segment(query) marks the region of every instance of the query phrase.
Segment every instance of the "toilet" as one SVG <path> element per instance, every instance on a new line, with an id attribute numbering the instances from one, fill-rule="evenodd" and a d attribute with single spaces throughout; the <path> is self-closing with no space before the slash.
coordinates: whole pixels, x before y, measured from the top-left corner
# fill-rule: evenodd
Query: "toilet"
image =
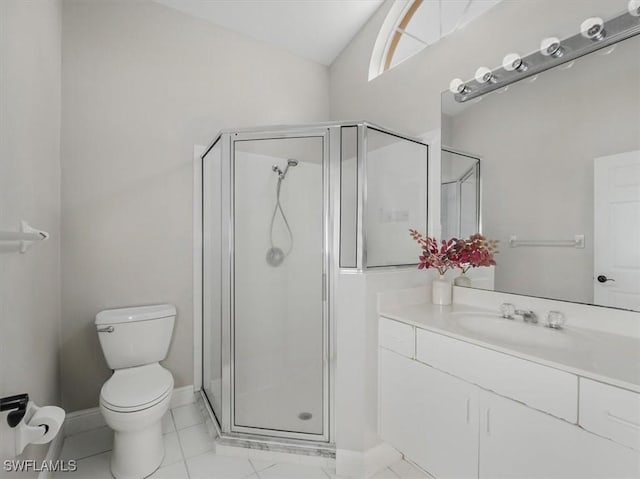
<path id="1" fill-rule="evenodd" d="M 164 456 L 164 447 L 162 435 L 162 418 L 169 408 L 174 382 L 172 373 L 159 364 L 167 355 L 176 315 L 175 306 L 168 304 L 105 310 L 96 315 L 95 324 L 103 353 L 109 366 L 114 372 L 102 387 L 100 394 L 100 410 L 107 424 L 114 432 L 114 441 L 111 462 L 111 472 L 116 479 L 141 479 L 153 473 L 162 463 Z"/>

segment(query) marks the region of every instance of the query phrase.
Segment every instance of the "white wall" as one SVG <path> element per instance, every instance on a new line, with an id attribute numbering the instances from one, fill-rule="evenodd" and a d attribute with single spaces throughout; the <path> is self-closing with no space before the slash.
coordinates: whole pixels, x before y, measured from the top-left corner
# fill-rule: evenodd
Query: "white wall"
<path id="1" fill-rule="evenodd" d="M 28 2 L 21 0 L 3 0 L 0 4 L 0 230 L 17 231 L 20 220 L 25 219 L 33 226 L 49 232 L 49 239 L 32 247 L 26 254 L 20 254 L 17 243 L 0 243 L 0 397 L 27 392 L 38 405 L 59 404 L 60 286 L 60 149 L 61 7 L 59 1 L 45 0 Z M 15 457 L 14 434 L 5 421 L 6 414 L 2 413 L 0 420 L 0 459 L 5 460 Z M 46 453 L 48 445 L 28 446 L 21 458 L 40 460 Z M 23 473 L 20 477 L 35 477 L 37 473 Z"/>
<path id="2" fill-rule="evenodd" d="M 110 376 L 92 324 L 95 314 L 103 308 L 168 301 L 178 306 L 178 317 L 166 366 L 173 372 L 177 386 L 192 384 L 192 145 L 208 143 L 219 129 L 260 124 L 303 123 L 328 119 L 328 68 L 285 53 L 152 2 L 65 0 L 63 22 L 63 128 L 62 132 L 63 278 L 63 403 L 71 410 L 96 406 L 101 385 Z"/>
<path id="3" fill-rule="evenodd" d="M 434 273 L 411 268 L 399 270 L 370 270 L 363 274 L 341 273 L 336 276 L 334 319 L 336 330 L 335 408 L 337 473 L 341 476 L 354 477 L 365 477 L 366 473 L 376 473 L 384 464 L 386 456 L 371 452 L 380 442 L 377 432 L 378 409 L 377 405 L 378 383 L 378 327 L 377 294 L 381 292 L 424 286 L 430 288 Z"/>

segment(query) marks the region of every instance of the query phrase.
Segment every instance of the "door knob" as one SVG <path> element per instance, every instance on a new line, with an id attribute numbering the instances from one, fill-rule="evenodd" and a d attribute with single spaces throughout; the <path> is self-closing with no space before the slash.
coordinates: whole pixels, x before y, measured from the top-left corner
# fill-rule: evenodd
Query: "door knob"
<path id="1" fill-rule="evenodd" d="M 597 277 L 597 281 L 601 283 L 605 283 L 609 281 L 615 281 L 614 279 L 610 278 L 608 278 L 604 275 L 600 275 L 598 276 Z"/>

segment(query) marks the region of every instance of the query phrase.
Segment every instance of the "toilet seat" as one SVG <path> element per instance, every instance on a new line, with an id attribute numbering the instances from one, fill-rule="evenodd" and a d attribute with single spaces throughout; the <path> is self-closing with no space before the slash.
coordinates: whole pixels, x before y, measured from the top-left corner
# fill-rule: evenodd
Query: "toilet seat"
<path id="1" fill-rule="evenodd" d="M 172 374 L 157 363 L 153 364 L 117 370 L 113 374 L 110 379 L 105 382 L 100 393 L 100 403 L 107 409 L 117 412 L 134 412 L 147 409 L 163 401 L 172 391 L 174 383 Z"/>

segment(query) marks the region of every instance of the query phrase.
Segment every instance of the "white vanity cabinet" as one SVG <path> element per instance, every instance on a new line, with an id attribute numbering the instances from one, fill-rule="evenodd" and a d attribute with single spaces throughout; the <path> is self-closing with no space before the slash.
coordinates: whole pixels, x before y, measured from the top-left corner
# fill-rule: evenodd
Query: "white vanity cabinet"
<path id="1" fill-rule="evenodd" d="M 640 478 L 640 452 L 631 426 L 635 423 L 639 396 L 630 397 L 617 388 L 586 380 L 573 374 L 390 319 L 380 318 L 379 378 L 380 434 L 383 439 L 436 478 L 546 478 Z M 621 419 L 612 426 L 600 419 L 607 411 Z"/>
<path id="2" fill-rule="evenodd" d="M 638 478 L 640 473 L 640 456 L 632 450 L 606 439 L 599 437 L 571 424 L 508 399 L 486 391 L 482 391 L 480 400 L 479 477 L 484 479 L 547 478 Z"/>
<path id="3" fill-rule="evenodd" d="M 640 394 L 630 391 L 591 380 L 580 378 L 580 425 L 585 429 L 624 445 L 640 451 Z"/>
<path id="4" fill-rule="evenodd" d="M 380 432 L 382 437 L 410 459 L 439 479 L 473 477 L 477 476 L 478 444 L 478 389 L 468 383 L 407 358 L 387 349 L 380 348 Z"/>

